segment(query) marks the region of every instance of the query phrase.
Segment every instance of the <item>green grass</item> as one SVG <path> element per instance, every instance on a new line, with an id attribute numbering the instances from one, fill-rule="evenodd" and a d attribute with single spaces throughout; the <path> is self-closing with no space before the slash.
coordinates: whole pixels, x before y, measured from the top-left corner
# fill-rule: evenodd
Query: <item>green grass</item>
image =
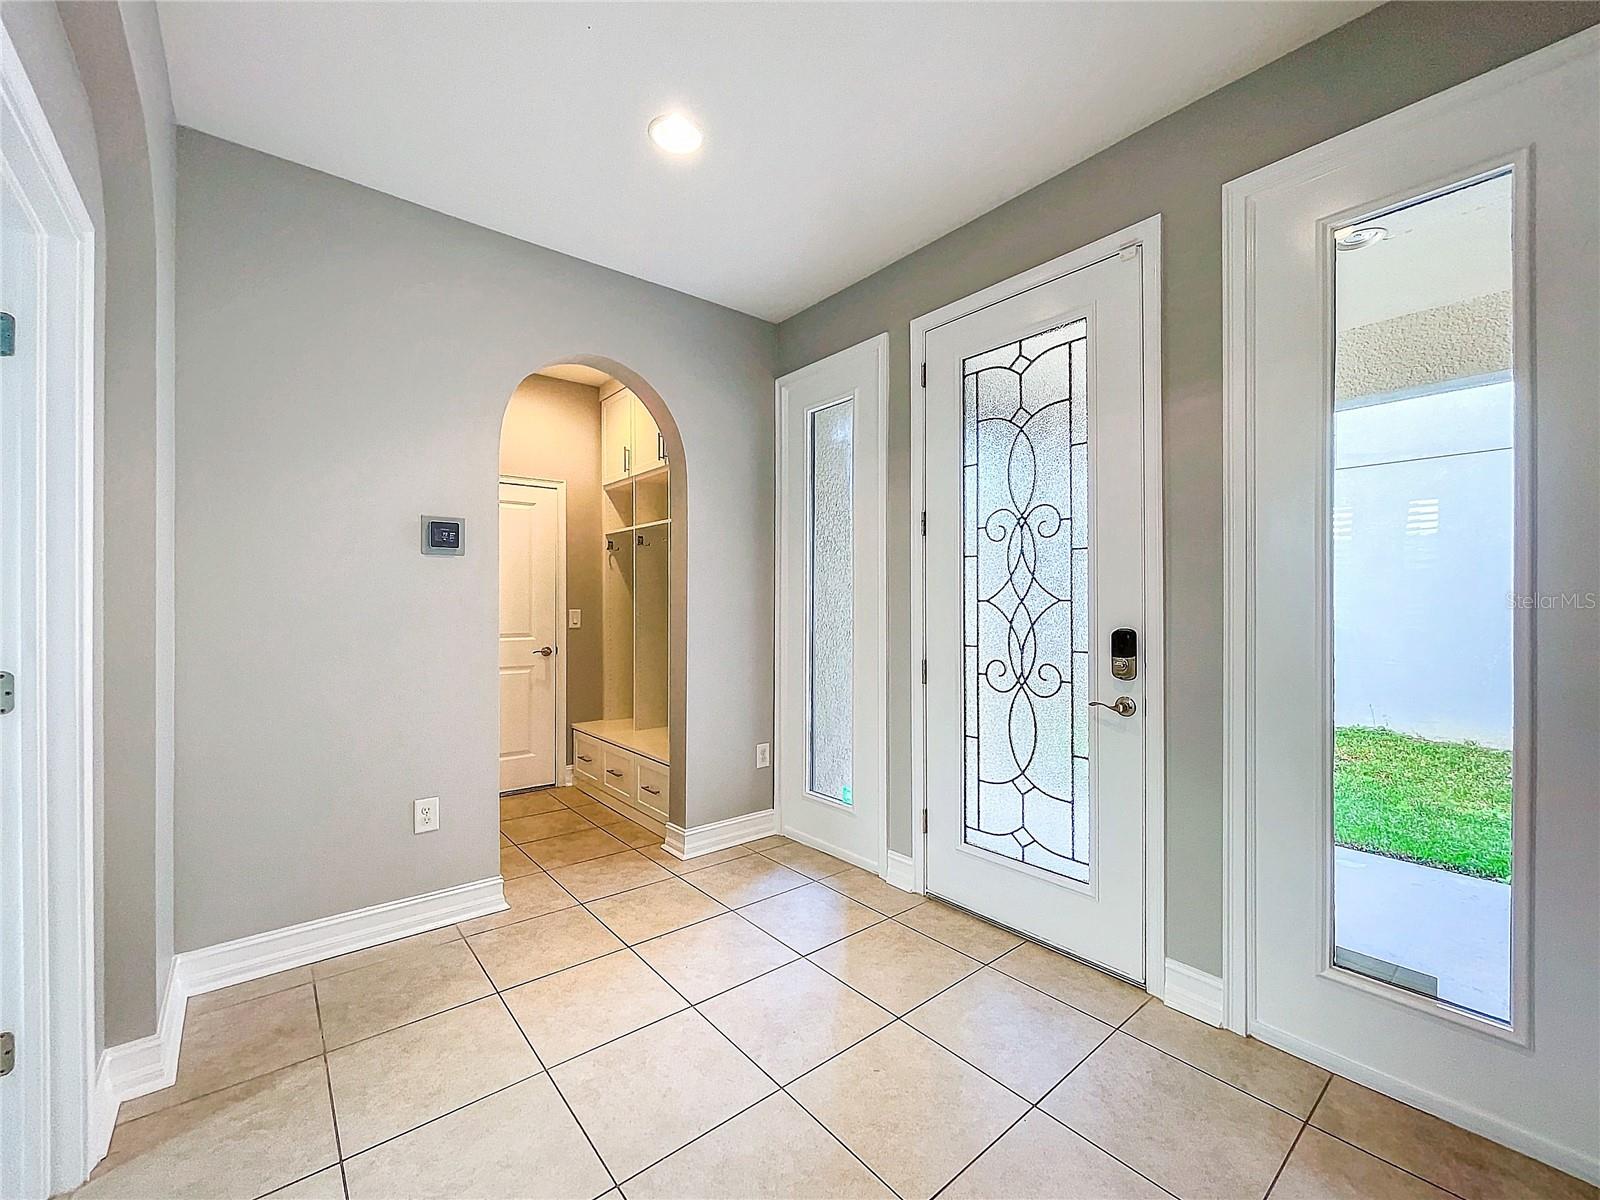
<path id="1" fill-rule="evenodd" d="M 1469 743 L 1435 742 L 1381 728 L 1348 727 L 1335 730 L 1334 777 L 1335 840 L 1337 844 L 1489 879 L 1509 881 L 1511 860 L 1511 753 Z"/>

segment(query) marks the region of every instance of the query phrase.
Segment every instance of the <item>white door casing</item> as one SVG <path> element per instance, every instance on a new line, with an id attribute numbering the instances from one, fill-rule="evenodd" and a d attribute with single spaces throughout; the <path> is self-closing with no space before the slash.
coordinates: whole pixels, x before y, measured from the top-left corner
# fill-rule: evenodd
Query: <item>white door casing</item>
<path id="1" fill-rule="evenodd" d="M 1227 1024 L 1581 1176 L 1600 1180 L 1600 977 L 1594 955 L 1600 896 L 1593 865 L 1600 853 L 1595 779 L 1600 778 L 1600 637 L 1593 597 L 1600 594 L 1600 554 L 1593 531 L 1600 520 L 1600 381 L 1594 329 L 1600 302 L 1600 112 L 1600 37 L 1592 30 L 1226 185 L 1224 214 L 1226 351 L 1225 743 L 1227 910 L 1224 963 Z M 1508 169 L 1513 181 L 1513 374 L 1516 396 L 1516 594 L 1591 597 L 1587 604 L 1519 607 L 1513 615 L 1514 700 L 1511 1021 L 1504 1025 L 1332 965 L 1330 392 L 1334 229 L 1372 213 Z"/>
<path id="2" fill-rule="evenodd" d="M 94 812 L 96 783 L 96 540 L 93 225 L 9 37 L 0 29 L 0 210 L 0 308 L 16 318 L 16 354 L 0 359 L 0 669 L 15 675 L 15 708 L 0 720 L 0 1027 L 17 1035 L 17 1067 L 0 1082 L 0 1126 L 7 1147 L 0 1157 L 0 1195 L 54 1195 L 77 1188 L 106 1147 L 115 1107 L 95 1104 Z"/>
<path id="3" fill-rule="evenodd" d="M 884 410 L 887 374 L 886 333 L 778 379 L 775 390 L 778 476 L 776 594 L 777 749 L 775 767 L 780 827 L 786 835 L 880 874 L 887 872 L 885 713 Z M 839 638 L 847 638 L 848 664 L 839 651 Z M 819 613 L 817 646 L 813 641 L 813 612 Z M 848 561 L 849 580 L 833 567 Z"/>
<path id="4" fill-rule="evenodd" d="M 1162 750 L 1159 427 L 1159 218 L 1151 219 L 913 323 L 913 361 L 927 371 L 913 424 L 927 535 L 916 544 L 922 570 L 917 656 L 926 661 L 925 705 L 913 727 L 920 758 L 915 784 L 925 815 L 924 876 L 927 891 L 1159 991 L 1164 973 L 1161 900 Z M 1137 631 L 1138 677 L 1121 682 L 1110 675 L 1109 640 L 1118 627 Z M 1113 704 L 1121 696 L 1134 705 L 1127 715 L 1087 703 Z M 967 793 L 982 794 L 982 810 L 968 819 Z M 967 587 L 985 596 L 968 615 Z M 966 514 L 964 491 L 984 510 Z M 985 419 L 966 424 L 967 407 Z"/>
<path id="5" fill-rule="evenodd" d="M 564 775 L 565 759 L 565 485 L 551 482 L 502 478 L 499 488 L 500 582 L 499 628 L 500 726 L 500 790 L 506 792 L 558 783 Z"/>

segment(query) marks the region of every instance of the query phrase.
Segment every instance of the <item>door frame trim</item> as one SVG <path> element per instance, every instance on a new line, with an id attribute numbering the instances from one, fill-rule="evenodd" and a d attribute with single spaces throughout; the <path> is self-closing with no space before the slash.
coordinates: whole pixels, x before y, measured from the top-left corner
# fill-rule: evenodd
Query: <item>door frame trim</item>
<path id="1" fill-rule="evenodd" d="M 563 480 L 502 474 L 498 476 L 497 484 L 547 488 L 556 491 L 557 509 L 557 616 L 555 640 L 557 664 L 555 706 L 554 755 L 554 787 L 567 783 L 569 731 L 567 723 L 568 640 L 567 634 L 568 564 L 567 539 L 567 483 Z M 497 583 L 500 567 L 497 531 L 496 547 L 497 567 Z"/>
<path id="2" fill-rule="evenodd" d="M 910 708 L 911 746 L 912 869 L 916 892 L 926 892 L 927 762 L 927 685 L 917 678 L 926 659 L 925 532 L 921 526 L 927 496 L 926 447 L 927 389 L 924 376 L 927 335 L 935 329 L 1114 256 L 1131 246 L 1141 246 L 1141 293 L 1143 336 L 1144 522 L 1144 598 L 1146 626 L 1142 656 L 1145 675 L 1144 946 L 1145 990 L 1159 999 L 1165 991 L 1165 647 L 1161 336 L 1162 260 L 1161 217 L 1158 213 L 911 321 L 909 329 L 911 380 L 911 505 L 909 514 L 911 606 L 908 667 L 913 678 Z"/>
<path id="3" fill-rule="evenodd" d="M 874 528 L 879 548 L 873 580 L 879 601 L 875 627 L 881 648 L 873 690 L 877 726 L 883 735 L 874 780 L 881 801 L 875 872 L 887 881 L 890 867 L 887 733 L 888 703 L 888 600 L 887 561 L 888 539 L 887 430 L 889 334 L 885 331 L 777 378 L 774 383 L 774 618 L 774 734 L 772 746 L 772 782 L 776 828 L 783 833 L 785 800 L 782 784 L 786 681 L 783 669 L 782 614 L 784 575 L 782 563 L 785 461 L 783 410 L 786 389 L 820 366 L 848 355 L 872 353 L 877 384 L 875 485 L 868 494 L 876 510 Z M 835 848 L 815 847 L 835 854 Z"/>
<path id="4" fill-rule="evenodd" d="M 1253 1005 L 1253 937 L 1254 881 L 1252 875 L 1254 801 L 1251 714 L 1254 702 L 1253 657 L 1253 406 L 1254 345 L 1249 331 L 1254 316 L 1248 282 L 1253 264 L 1253 204 L 1255 197 L 1371 154 L 1376 146 L 1455 109 L 1564 66 L 1600 48 L 1600 29 L 1591 28 L 1228 182 L 1223 189 L 1223 448 L 1224 452 L 1223 563 L 1223 880 L 1224 886 L 1222 963 L 1224 1027 L 1245 1035 Z M 1443 1006 L 1382 988 L 1386 997 L 1506 1040 L 1526 1044 L 1530 1020 L 1531 870 L 1513 876 L 1513 1016 L 1518 1021 L 1515 1031 L 1495 1029 L 1482 1020 L 1447 1013 Z M 1531 370 L 1531 289 L 1526 273 L 1531 263 L 1526 250 L 1520 260 L 1514 324 L 1517 378 L 1527 387 Z M 1528 671 L 1516 685 L 1517 757 L 1528 763 L 1533 730 Z M 1518 534 L 1531 496 L 1531 431 L 1518 426 Z M 1512 152 L 1500 157 L 1516 166 L 1518 210 L 1516 235 L 1530 247 L 1526 198 L 1530 182 L 1525 159 Z M 1531 778 L 1518 773 L 1517 832 L 1529 846 L 1525 824 L 1531 802 Z M 1520 619 L 1514 629 L 1516 658 L 1530 664 L 1531 632 Z M 1525 536 L 1516 556 L 1518 578 L 1526 579 L 1532 539 Z"/>
<path id="5" fill-rule="evenodd" d="M 23 1153 L 16 1164 L 22 1187 L 53 1195 L 79 1186 L 104 1151 L 113 1116 L 95 1090 L 98 990 L 95 839 L 101 775 L 99 696 L 100 539 L 95 277 L 97 230 L 10 36 L 0 29 L 0 102 L 25 135 L 18 146 L 6 148 L 14 179 L 47 234 L 41 285 L 47 305 L 57 295 L 63 311 L 46 320 L 40 367 L 45 380 L 37 422 L 35 621 L 40 648 L 38 679 L 18 681 L 18 704 L 36 708 L 40 739 L 31 757 L 41 790 L 30 823 L 37 840 L 22 862 L 23 931 L 19 971 L 35 980 L 28 1027 L 39 1044 L 22 1048 L 18 1062 L 36 1062 L 35 1093 L 23 1101 Z"/>

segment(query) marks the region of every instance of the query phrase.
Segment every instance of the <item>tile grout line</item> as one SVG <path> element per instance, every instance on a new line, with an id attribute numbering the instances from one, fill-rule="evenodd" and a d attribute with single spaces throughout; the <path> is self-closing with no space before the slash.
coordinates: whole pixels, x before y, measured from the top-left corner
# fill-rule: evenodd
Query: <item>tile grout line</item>
<path id="1" fill-rule="evenodd" d="M 517 1020 L 498 985 L 480 961 L 476 960 L 494 989 L 494 993 L 512 1024 L 529 1048 L 540 1068 L 566 1109 L 610 1181 L 613 1189 L 618 1188 L 618 1181 L 562 1090 L 552 1071 L 545 1063 L 541 1055 Z M 477 960 L 476 950 L 469 944 L 469 949 Z"/>
<path id="2" fill-rule="evenodd" d="M 330 1067 L 327 1057 L 327 1042 L 324 1024 L 320 1008 L 320 995 L 314 976 L 311 982 L 314 1006 L 318 1024 L 319 1040 L 324 1048 L 320 1057 L 324 1073 L 324 1081 L 328 1097 L 330 1122 L 335 1141 L 336 1164 L 339 1168 L 341 1189 L 348 1200 L 348 1182 L 344 1169 L 344 1158 L 337 1114 L 337 1107 L 333 1092 Z"/>
<path id="3" fill-rule="evenodd" d="M 693 1011 L 720 1036 L 739 1054 L 771 1082 L 776 1090 L 767 1094 L 745 1108 L 732 1115 L 722 1122 L 692 1139 L 655 1162 L 628 1177 L 630 1181 L 651 1168 L 687 1147 L 687 1146 L 736 1119 L 773 1096 L 780 1094 L 785 1096 L 831 1137 L 866 1170 L 886 1188 L 893 1195 L 897 1196 L 901 1195 L 893 1188 L 868 1164 L 832 1130 L 805 1107 L 801 1101 L 788 1092 L 786 1084 L 781 1083 L 746 1051 L 736 1043 L 733 1039 L 705 1014 L 700 1011 L 698 1003 L 690 1003 L 687 1011 Z M 655 967 L 640 955 L 640 960 L 661 979 L 663 983 L 670 988 L 674 987 Z M 705 1003 L 735 989 L 730 987 L 700 1002 Z M 800 956 L 779 967 L 774 967 L 772 971 L 780 970 L 794 962 L 801 961 L 804 956 Z M 677 994 L 687 1002 L 687 998 L 679 991 Z M 743 986 L 743 984 L 738 984 L 733 987 Z M 752 982 L 752 979 L 744 982 Z"/>
<path id="4" fill-rule="evenodd" d="M 1310 1123 L 1310 1116 L 1331 1084 L 1331 1076 L 1324 1083 L 1311 1107 L 1302 1121 L 1263 1194 L 1263 1200 L 1270 1196 L 1277 1185 L 1289 1161 Z"/>

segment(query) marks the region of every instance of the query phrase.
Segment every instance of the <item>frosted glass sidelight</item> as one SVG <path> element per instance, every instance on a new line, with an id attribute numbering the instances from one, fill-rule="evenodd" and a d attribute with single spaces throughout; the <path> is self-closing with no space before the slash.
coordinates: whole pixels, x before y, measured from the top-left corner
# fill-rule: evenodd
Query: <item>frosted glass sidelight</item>
<path id="1" fill-rule="evenodd" d="M 964 840 L 968 845 L 1084 883 L 1089 880 L 1091 838 L 1086 696 L 1075 682 L 1087 674 L 1089 566 L 1087 416 L 1088 321 L 1081 319 L 963 360 L 965 719 Z"/>
<path id="2" fill-rule="evenodd" d="M 810 413 L 810 558 L 808 642 L 808 787 L 812 792 L 847 805 L 852 804 L 853 686 L 853 400 L 845 399 Z"/>

